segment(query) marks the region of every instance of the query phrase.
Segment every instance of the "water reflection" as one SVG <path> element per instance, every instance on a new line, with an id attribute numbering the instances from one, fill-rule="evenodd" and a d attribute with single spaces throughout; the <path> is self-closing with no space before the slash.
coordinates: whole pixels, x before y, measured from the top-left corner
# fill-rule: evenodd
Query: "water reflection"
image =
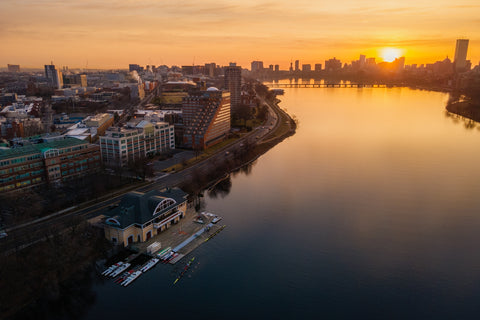
<path id="1" fill-rule="evenodd" d="M 167 270 L 158 267 L 129 288 L 129 294 L 99 286 L 97 310 L 88 316 L 95 320 L 106 309 L 111 317 L 149 317 L 159 311 L 144 307 L 158 304 L 158 292 L 163 291 L 162 302 L 174 311 L 177 318 L 211 318 L 212 314 L 198 312 L 214 301 L 216 313 L 230 319 L 264 318 L 287 319 L 316 319 L 320 314 L 329 319 L 477 319 L 479 312 L 480 255 L 476 244 L 480 242 L 480 197 L 478 165 L 480 150 L 475 147 L 480 139 L 479 132 L 454 123 L 464 121 L 444 113 L 447 94 L 399 88 L 363 88 L 360 95 L 357 88 L 317 88 L 313 89 L 286 89 L 282 104 L 303 123 L 296 133 L 260 157 L 255 164 L 234 173 L 208 197 L 204 198 L 205 210 L 222 216 L 227 227 L 220 235 L 195 251 L 205 268 L 180 286 L 172 288 Z M 126 311 L 108 309 L 115 304 L 133 306 Z"/>
<path id="2" fill-rule="evenodd" d="M 208 194 L 210 198 L 216 198 L 220 196 L 222 198 L 226 197 L 230 192 L 232 185 L 230 175 L 229 175 L 219 181 L 212 187 L 208 189 Z"/>
<path id="3" fill-rule="evenodd" d="M 463 124 L 464 128 L 468 130 L 471 130 L 477 128 L 477 130 L 480 130 L 480 126 L 479 126 L 478 122 L 477 122 L 473 120 L 454 113 L 445 110 L 445 117 L 448 118 L 452 119 L 452 122 L 458 124 Z"/>

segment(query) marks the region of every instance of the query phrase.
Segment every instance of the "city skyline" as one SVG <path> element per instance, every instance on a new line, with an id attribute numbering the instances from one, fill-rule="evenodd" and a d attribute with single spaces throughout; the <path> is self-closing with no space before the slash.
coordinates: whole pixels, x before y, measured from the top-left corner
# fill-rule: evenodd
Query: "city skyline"
<path id="1" fill-rule="evenodd" d="M 140 4 L 132 0 L 108 1 L 81 1 L 29 0 L 21 1 L 6 0 L 0 3 L 0 10 L 3 14 L 2 29 L 3 50 L 0 54 L 0 65 L 17 64 L 26 67 L 42 67 L 48 60 L 59 66 L 67 65 L 76 68 L 122 68 L 133 61 L 142 65 L 200 65 L 214 61 L 223 66 L 232 61 L 245 68 L 254 60 L 266 61 L 270 64 L 279 64 L 281 69 L 287 70 L 291 61 L 314 64 L 335 57 L 343 62 L 349 63 L 361 54 L 387 61 L 398 55 L 405 56 L 408 64 L 428 63 L 454 56 L 456 39 L 465 38 L 470 40 L 468 58 L 476 66 L 480 60 L 480 21 L 478 17 L 480 6 L 476 1 L 464 0 L 452 4 L 444 0 L 434 3 L 423 1 L 405 1 L 401 4 L 391 1 L 379 3 L 370 0 L 360 3 L 347 0 L 321 4 L 304 0 L 296 1 L 294 6 L 288 1 L 231 1 L 227 3 L 212 1 L 195 2 L 188 0 L 175 4 L 144 1 Z"/>

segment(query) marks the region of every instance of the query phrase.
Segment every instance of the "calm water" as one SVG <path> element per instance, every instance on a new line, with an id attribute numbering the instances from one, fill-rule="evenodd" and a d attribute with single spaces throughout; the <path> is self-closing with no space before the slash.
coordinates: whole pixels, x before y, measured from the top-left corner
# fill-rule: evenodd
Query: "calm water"
<path id="1" fill-rule="evenodd" d="M 83 311 L 82 319 L 139 319 L 155 316 L 173 319 L 476 319 L 480 314 L 480 159 L 480 130 L 467 129 L 462 121 L 446 116 L 444 106 L 448 97 L 444 94 L 404 89 L 330 89 L 287 89 L 281 105 L 300 120 L 297 134 L 284 141 L 259 159 L 247 173 L 238 173 L 232 177 L 230 192 L 206 198 L 206 210 L 222 215 L 228 227 L 218 236 L 193 252 L 199 263 L 176 286 L 172 284 L 177 273 L 171 266 L 158 266 L 144 275 L 128 288 L 122 288 L 110 281 L 94 286 L 95 302 Z"/>

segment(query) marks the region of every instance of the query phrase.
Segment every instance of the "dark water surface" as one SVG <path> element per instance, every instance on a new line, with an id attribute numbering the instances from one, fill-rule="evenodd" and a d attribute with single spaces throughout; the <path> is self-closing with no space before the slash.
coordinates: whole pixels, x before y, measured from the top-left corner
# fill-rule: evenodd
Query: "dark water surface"
<path id="1" fill-rule="evenodd" d="M 222 215 L 228 227 L 216 237 L 193 252 L 197 262 L 189 275 L 173 286 L 177 273 L 171 266 L 159 265 L 125 289 L 109 281 L 94 286 L 96 300 L 81 319 L 144 319 L 149 318 L 190 319 L 478 319 L 480 315 L 480 193 L 480 131 L 475 128 L 467 129 L 463 121 L 445 115 L 446 94 L 398 88 L 350 89 L 323 89 L 287 89 L 281 105 L 300 120 L 297 133 L 264 155 L 246 172 L 232 176 L 230 192 L 213 198 L 206 195 L 206 210 Z"/>

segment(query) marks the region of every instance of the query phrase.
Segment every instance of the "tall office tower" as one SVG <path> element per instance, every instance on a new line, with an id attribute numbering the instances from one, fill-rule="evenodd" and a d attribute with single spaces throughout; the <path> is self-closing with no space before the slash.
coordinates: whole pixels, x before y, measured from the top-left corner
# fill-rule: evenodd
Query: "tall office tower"
<path id="1" fill-rule="evenodd" d="M 295 63 L 295 71 L 300 71 L 299 64 L 299 60 L 296 60 Z"/>
<path id="2" fill-rule="evenodd" d="M 240 106 L 241 100 L 241 66 L 230 66 L 225 68 L 225 78 L 224 76 L 225 83 L 225 87 L 230 93 L 231 109 L 235 109 Z"/>
<path id="3" fill-rule="evenodd" d="M 214 63 L 206 63 L 205 66 L 205 75 L 206 75 L 213 78 L 215 76 L 216 64 Z"/>
<path id="4" fill-rule="evenodd" d="M 360 67 L 364 67 L 366 63 L 366 56 L 364 55 L 360 55 L 359 61 Z"/>
<path id="5" fill-rule="evenodd" d="M 314 70 L 317 72 L 322 71 L 322 64 L 315 64 Z"/>
<path id="6" fill-rule="evenodd" d="M 254 72 L 262 72 L 263 70 L 263 61 L 252 61 L 251 64 L 251 71 Z"/>
<path id="7" fill-rule="evenodd" d="M 467 67 L 467 59 L 466 61 L 468 46 L 469 40 L 467 39 L 457 39 L 456 44 L 455 54 L 454 61 L 455 71 L 458 72 L 466 71 Z"/>
<path id="8" fill-rule="evenodd" d="M 275 72 L 279 72 L 279 66 L 277 63 L 274 67 Z"/>
<path id="9" fill-rule="evenodd" d="M 187 146 L 194 149 L 205 149 L 226 139 L 230 130 L 230 94 L 227 92 L 223 92 L 213 87 L 209 87 L 206 91 L 193 92 L 189 96 L 184 98 L 182 108 L 184 128 L 183 143 Z"/>
<path id="10" fill-rule="evenodd" d="M 45 65 L 45 75 L 49 84 L 53 87 L 59 89 L 63 87 L 63 76 L 61 72 L 54 67 L 56 66 L 52 64 L 50 65 Z"/>

